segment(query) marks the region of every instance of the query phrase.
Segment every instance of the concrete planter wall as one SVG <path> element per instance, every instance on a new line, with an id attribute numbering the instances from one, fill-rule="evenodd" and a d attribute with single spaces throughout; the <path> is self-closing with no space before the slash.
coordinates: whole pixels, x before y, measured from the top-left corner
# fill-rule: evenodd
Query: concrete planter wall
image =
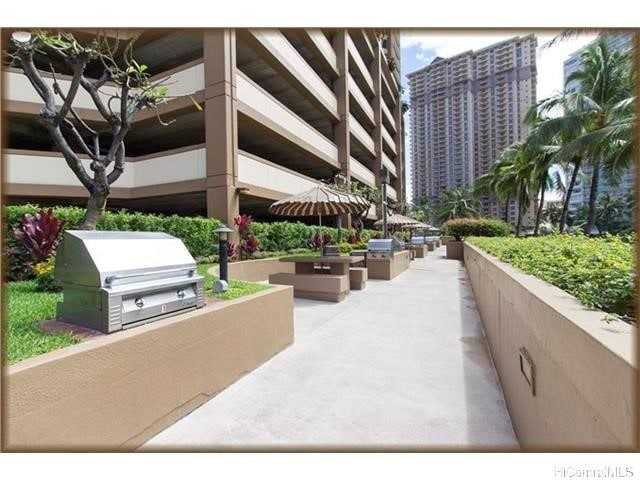
<path id="1" fill-rule="evenodd" d="M 461 241 L 449 240 L 446 244 L 446 253 L 447 259 L 463 260 L 463 242 Z"/>
<path id="2" fill-rule="evenodd" d="M 280 273 L 294 273 L 295 264 L 287 262 L 280 262 L 278 258 L 269 258 L 267 259 L 247 260 L 229 263 L 228 266 L 229 279 L 235 279 L 256 282 L 268 280 L 271 274 Z M 214 266 L 209 271 L 212 275 L 219 276 L 219 266 Z"/>
<path id="3" fill-rule="evenodd" d="M 9 367 L 4 372 L 6 391 L 4 433 L 4 450 L 132 450 L 266 361 L 293 342 L 293 297 L 291 287 L 275 286 L 268 290 L 232 301 L 211 303 L 202 309 L 117 333 L 93 338 L 82 343 L 30 359 Z"/>
<path id="4" fill-rule="evenodd" d="M 604 313 L 587 309 L 569 294 L 543 281 L 524 273 L 472 246 L 464 243 L 464 260 L 514 427 L 522 448 L 536 449 L 630 450 L 635 448 L 636 402 L 636 375 L 633 352 L 636 328 L 622 322 L 603 323 Z"/>

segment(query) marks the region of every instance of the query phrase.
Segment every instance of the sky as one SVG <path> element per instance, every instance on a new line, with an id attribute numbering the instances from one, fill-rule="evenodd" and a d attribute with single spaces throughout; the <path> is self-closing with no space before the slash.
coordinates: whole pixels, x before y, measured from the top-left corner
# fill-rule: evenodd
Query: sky
<path id="1" fill-rule="evenodd" d="M 445 58 L 470 50 L 477 50 L 503 40 L 519 35 L 525 35 L 530 32 L 467 32 L 455 33 L 431 32 L 416 30 L 401 32 L 401 73 L 402 83 L 405 88 L 404 100 L 408 101 L 409 88 L 407 84 L 406 75 L 427 65 L 437 56 Z M 570 39 L 557 42 L 549 48 L 544 45 L 561 32 L 546 31 L 535 35 L 538 37 L 537 66 L 537 99 L 546 98 L 563 89 L 563 63 L 569 55 L 595 39 L 596 34 L 580 35 Z M 405 130 L 407 150 L 405 154 L 407 177 L 407 200 L 412 199 L 411 193 L 409 143 L 408 133 L 410 129 L 408 113 L 405 119 Z"/>

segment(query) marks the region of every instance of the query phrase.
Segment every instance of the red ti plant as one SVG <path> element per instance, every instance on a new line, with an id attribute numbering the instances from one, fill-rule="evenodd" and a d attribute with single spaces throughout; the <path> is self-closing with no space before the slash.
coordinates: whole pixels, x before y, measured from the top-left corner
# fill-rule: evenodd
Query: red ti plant
<path id="1" fill-rule="evenodd" d="M 47 211 L 41 209 L 35 215 L 27 214 L 24 215 L 19 228 L 13 229 L 13 235 L 22 245 L 30 255 L 34 263 L 46 261 L 54 252 L 59 242 L 61 233 L 66 222 L 61 220 L 54 216 L 51 209 Z"/>
<path id="2" fill-rule="evenodd" d="M 243 253 L 250 257 L 258 250 L 258 240 L 254 235 L 250 234 L 246 236 L 246 238 L 242 240 L 241 245 L 241 249 Z"/>
<path id="3" fill-rule="evenodd" d="M 227 253 L 228 257 L 230 260 L 235 258 L 236 257 L 238 253 L 238 249 L 236 244 L 232 242 L 227 241 Z"/>
<path id="4" fill-rule="evenodd" d="M 243 214 L 234 217 L 234 223 L 236 227 L 237 227 L 241 237 L 244 237 L 245 234 L 249 232 L 252 224 L 252 215 Z"/>
<path id="5" fill-rule="evenodd" d="M 321 234 L 317 232 L 312 236 L 310 240 L 310 244 L 313 249 L 319 249 L 323 246 L 331 243 L 332 239 L 331 235 L 327 233 Z"/>
<path id="6" fill-rule="evenodd" d="M 361 235 L 359 231 L 358 230 L 354 230 L 350 232 L 348 239 L 348 243 L 353 244 L 360 243 L 361 241 Z"/>

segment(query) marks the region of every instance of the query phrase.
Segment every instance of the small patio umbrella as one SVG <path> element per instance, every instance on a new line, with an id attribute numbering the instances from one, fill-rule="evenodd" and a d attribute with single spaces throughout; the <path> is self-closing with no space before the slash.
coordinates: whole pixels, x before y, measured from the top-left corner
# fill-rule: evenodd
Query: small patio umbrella
<path id="1" fill-rule="evenodd" d="M 417 224 L 421 223 L 419 221 L 409 217 L 403 215 L 397 214 L 391 214 L 387 219 L 387 226 L 406 227 Z M 381 219 L 374 222 L 374 226 L 383 226 L 383 220 Z"/>
<path id="2" fill-rule="evenodd" d="M 290 216 L 319 216 L 319 226 L 322 227 L 322 216 L 351 214 L 360 215 L 369 209 L 370 203 L 365 199 L 358 195 L 348 193 L 340 192 L 322 184 L 318 184 L 310 190 L 285 198 L 274 203 L 268 208 L 269 212 L 275 215 Z M 322 237 L 320 234 L 322 244 Z"/>

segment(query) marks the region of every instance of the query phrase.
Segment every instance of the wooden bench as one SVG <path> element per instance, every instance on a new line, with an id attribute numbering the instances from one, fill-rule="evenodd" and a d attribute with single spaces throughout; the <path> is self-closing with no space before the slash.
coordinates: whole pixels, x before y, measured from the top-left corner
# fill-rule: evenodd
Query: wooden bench
<path id="1" fill-rule="evenodd" d="M 366 286 L 366 282 L 368 278 L 368 269 L 365 267 L 350 267 L 349 272 L 350 288 L 353 290 L 363 290 Z"/>

